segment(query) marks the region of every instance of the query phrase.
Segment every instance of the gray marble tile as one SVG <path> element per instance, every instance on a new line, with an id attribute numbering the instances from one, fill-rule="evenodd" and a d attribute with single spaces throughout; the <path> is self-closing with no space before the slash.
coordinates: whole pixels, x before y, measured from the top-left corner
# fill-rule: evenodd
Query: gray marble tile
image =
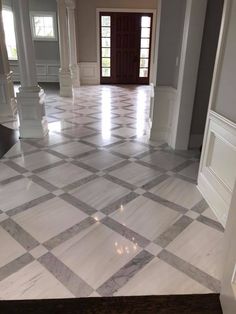
<path id="1" fill-rule="evenodd" d="M 48 250 L 52 250 L 53 249 L 62 243 L 66 241 L 76 235 L 80 232 L 96 223 L 96 221 L 95 219 L 91 217 L 87 217 L 87 218 L 63 232 L 45 242 L 44 245 Z"/>
<path id="2" fill-rule="evenodd" d="M 0 281 L 4 280 L 6 278 L 12 274 L 16 272 L 33 261 L 34 259 L 29 253 L 25 253 L 25 254 L 21 256 L 7 264 L 0 268 Z"/>
<path id="3" fill-rule="evenodd" d="M 162 252 L 158 254 L 159 258 L 167 263 L 172 266 L 186 274 L 193 279 L 198 282 L 212 291 L 216 293 L 220 293 L 220 281 L 216 279 L 204 272 L 192 265 L 186 262 L 182 259 L 171 253 L 165 250 L 162 251 Z"/>
<path id="4" fill-rule="evenodd" d="M 135 243 L 139 246 L 143 248 L 147 246 L 150 242 L 150 241 L 137 233 L 131 230 L 125 226 L 110 218 L 111 217 L 107 217 L 103 219 L 102 218 L 101 223 L 102 223 L 108 227 L 115 231 L 129 240 Z"/>
<path id="5" fill-rule="evenodd" d="M 18 165 L 12 161 L 11 162 L 10 160 L 5 163 L 5 164 L 14 170 L 20 173 L 21 174 L 25 173 L 26 172 L 28 171 L 24 168 Z"/>
<path id="6" fill-rule="evenodd" d="M 144 194 L 144 196 L 159 203 L 176 211 L 180 213 L 184 214 L 189 210 L 179 205 L 162 198 L 149 192 L 148 192 Z"/>
<path id="7" fill-rule="evenodd" d="M 13 177 L 12 177 L 4 180 L 0 182 L 0 186 L 3 186 L 11 183 L 21 179 L 25 177 L 22 175 L 18 175 Z"/>
<path id="8" fill-rule="evenodd" d="M 37 205 L 47 201 L 55 197 L 56 196 L 50 193 L 43 196 L 35 199 L 31 201 L 17 207 L 9 210 L 8 209 L 7 213 L 9 216 L 13 216 L 30 208 Z"/>
<path id="9" fill-rule="evenodd" d="M 219 231 L 224 232 L 225 229 L 224 228 L 220 223 L 216 221 L 202 215 L 201 215 L 197 218 L 197 222 L 198 221 L 207 225 L 213 228 L 214 228 Z"/>
<path id="10" fill-rule="evenodd" d="M 97 210 L 91 206 L 85 203 L 80 200 L 69 194 L 65 193 L 65 194 L 60 195 L 60 198 L 64 200 L 70 204 L 76 207 L 85 213 L 89 215 L 91 215 L 97 212 Z"/>
<path id="11" fill-rule="evenodd" d="M 106 179 L 121 186 L 130 190 L 134 190 L 138 187 L 134 185 L 119 179 L 120 178 L 117 178 L 111 175 L 107 174 L 106 175 L 102 176 Z"/>
<path id="12" fill-rule="evenodd" d="M 196 204 L 196 205 L 191 208 L 191 210 L 196 212 L 200 214 L 202 214 L 208 207 L 208 205 L 204 199 L 201 200 L 201 201 Z"/>
<path id="13" fill-rule="evenodd" d="M 58 189 L 58 188 L 50 183 L 35 175 L 32 176 L 28 178 L 32 179 L 31 180 L 44 188 L 50 192 L 52 192 Z"/>
<path id="14" fill-rule="evenodd" d="M 16 223 L 12 220 L 10 218 L 6 220 L 5 220 L 2 222 L 0 224 L 17 242 L 21 244 L 21 246 L 25 248 L 26 250 L 30 250 L 34 248 L 39 245 L 38 241 L 33 238 L 32 236 Z"/>
<path id="15" fill-rule="evenodd" d="M 102 296 L 112 296 L 116 291 L 122 287 L 138 272 L 147 264 L 154 258 L 154 256 L 146 251 L 143 250 L 138 254 L 129 262 L 124 266 L 109 279 L 97 289 L 97 292 Z"/>
<path id="16" fill-rule="evenodd" d="M 39 258 L 38 260 L 46 269 L 52 273 L 54 277 L 55 277 L 76 297 L 86 297 L 90 295 L 93 291 L 93 289 L 79 277 L 57 258 L 52 254 L 49 251 L 48 253 Z"/>
<path id="17" fill-rule="evenodd" d="M 181 218 L 176 221 L 173 225 L 159 236 L 157 238 L 154 242 L 160 246 L 164 248 L 165 247 L 170 243 L 185 229 L 193 222 L 193 218 L 192 220 L 191 218 L 186 216 L 182 216 Z"/>
<path id="18" fill-rule="evenodd" d="M 72 190 L 76 189 L 85 184 L 90 182 L 91 181 L 92 181 L 99 177 L 95 174 L 91 174 L 93 175 L 90 175 L 86 177 L 74 182 L 63 187 L 63 190 L 66 192 L 68 192 Z"/>
<path id="19" fill-rule="evenodd" d="M 130 202 L 139 196 L 137 193 L 133 192 L 130 193 L 123 197 L 111 204 L 110 204 L 102 209 L 101 210 L 104 214 L 108 215 L 112 213 L 118 209 L 121 205 L 123 206 Z"/>
<path id="20" fill-rule="evenodd" d="M 169 176 L 165 174 L 164 174 L 162 175 L 161 175 L 151 181 L 147 183 L 142 186 L 143 189 L 148 190 L 152 188 L 167 179 Z"/>

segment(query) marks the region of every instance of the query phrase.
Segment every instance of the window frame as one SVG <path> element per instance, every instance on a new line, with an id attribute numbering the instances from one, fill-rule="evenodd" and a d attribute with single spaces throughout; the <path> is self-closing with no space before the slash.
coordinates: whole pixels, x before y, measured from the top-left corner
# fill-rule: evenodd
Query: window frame
<path id="1" fill-rule="evenodd" d="M 44 11 L 30 11 L 30 20 L 32 33 L 32 37 L 34 41 L 58 41 L 58 37 L 57 22 L 57 16 L 56 12 Z M 34 18 L 35 16 L 40 17 L 52 17 L 53 19 L 53 25 L 54 33 L 54 37 L 49 37 L 43 36 L 45 37 L 40 36 L 40 37 L 36 35 L 35 28 Z"/>

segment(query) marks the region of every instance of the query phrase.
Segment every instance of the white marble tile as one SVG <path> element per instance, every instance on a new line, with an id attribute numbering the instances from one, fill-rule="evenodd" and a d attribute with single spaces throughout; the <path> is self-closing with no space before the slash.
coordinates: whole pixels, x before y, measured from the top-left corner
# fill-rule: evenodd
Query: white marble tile
<path id="1" fill-rule="evenodd" d="M 194 211 L 190 210 L 186 213 L 185 214 L 185 215 L 195 220 L 196 219 L 200 216 L 200 214 Z"/>
<path id="2" fill-rule="evenodd" d="M 179 156 L 173 154 L 160 151 L 158 151 L 147 156 L 142 159 L 144 161 L 151 164 L 156 165 L 166 170 L 170 170 L 178 166 L 183 163 L 186 159 L 183 158 Z"/>
<path id="3" fill-rule="evenodd" d="M 61 188 L 69 184 L 87 177 L 92 174 L 92 173 L 84 169 L 69 163 L 66 163 L 59 166 L 49 169 L 38 174 L 38 176 L 39 176 L 48 182 L 60 188 Z"/>
<path id="4" fill-rule="evenodd" d="M 85 184 L 69 193 L 98 210 L 103 208 L 109 204 L 128 194 L 129 190 L 119 185 L 105 179 L 101 177 L 94 180 L 86 184 Z"/>
<path id="5" fill-rule="evenodd" d="M 125 127 L 121 127 L 121 128 L 113 130 L 112 133 L 112 134 L 117 135 L 128 138 L 136 135 L 136 130 L 132 128 Z"/>
<path id="6" fill-rule="evenodd" d="M 129 183 L 140 187 L 145 184 L 149 182 L 155 178 L 160 175 L 160 172 L 154 170 L 144 166 L 134 163 L 132 163 L 125 166 L 111 172 L 110 171 L 110 175 L 114 176 L 120 179 Z"/>
<path id="7" fill-rule="evenodd" d="M 24 156 L 18 157 L 20 158 L 13 159 L 14 162 L 24 168 L 25 168 L 30 171 L 49 165 L 57 162 L 61 160 L 55 156 L 46 152 L 41 152 L 43 151 L 39 152 L 33 153 L 32 154 Z"/>
<path id="8" fill-rule="evenodd" d="M 1 250 L 0 263 L 0 267 L 1 267 L 17 258 L 25 253 L 26 251 L 22 246 L 9 235 L 7 231 L 5 231 L 1 226 L 0 228 L 0 246 Z M 0 291 L 0 295 L 1 297 L 1 293 Z"/>
<path id="9" fill-rule="evenodd" d="M 30 180 L 26 178 L 24 178 L 0 187 L 0 208 L 2 211 L 6 211 L 10 209 L 12 209 L 30 201 L 31 201 L 48 193 L 48 191 L 38 185 Z M 13 190 L 14 192 L 14 198 L 13 195 Z"/>
<path id="10" fill-rule="evenodd" d="M 0 181 L 2 181 L 18 175 L 19 175 L 19 173 L 6 165 L 7 164 L 1 163 L 0 164 Z"/>
<path id="11" fill-rule="evenodd" d="M 36 259 L 37 259 L 47 253 L 49 251 L 42 245 L 38 245 L 38 246 L 28 252 L 35 258 Z"/>
<path id="12" fill-rule="evenodd" d="M 118 209 L 118 210 L 111 215 L 112 218 L 125 225 L 134 231 L 138 233 L 151 240 L 155 239 L 178 219 L 181 215 L 181 214 L 143 196 L 139 196 L 139 197 Z"/>
<path id="13" fill-rule="evenodd" d="M 202 215 L 215 221 L 219 222 L 219 221 L 211 208 L 207 208 L 202 214 Z"/>
<path id="14" fill-rule="evenodd" d="M 152 255 L 157 256 L 157 254 L 159 254 L 163 249 L 163 248 L 156 244 L 152 242 L 146 247 L 145 246 L 145 251 L 147 251 L 152 254 Z"/>
<path id="15" fill-rule="evenodd" d="M 83 124 L 91 123 L 97 121 L 97 119 L 90 117 L 81 117 L 75 116 L 67 119 L 69 122 L 76 123 L 80 125 L 85 125 Z"/>
<path id="16" fill-rule="evenodd" d="M 180 179 L 172 177 L 171 177 L 149 190 L 153 193 L 163 198 L 182 206 L 186 208 L 190 209 L 199 202 L 202 198 L 198 190 L 197 189 L 196 185 Z"/>
<path id="17" fill-rule="evenodd" d="M 22 141 L 19 141 L 3 156 L 8 157 L 12 157 L 17 155 L 27 153 L 36 150 L 37 148 L 29 144 Z"/>
<path id="18" fill-rule="evenodd" d="M 66 144 L 55 147 L 51 150 L 53 150 L 66 156 L 70 157 L 74 157 L 74 156 L 88 152 L 92 150 L 94 150 L 94 148 L 88 145 L 86 145 L 82 143 L 75 142 L 71 142 L 71 143 Z"/>
<path id="19" fill-rule="evenodd" d="M 96 144 L 98 146 L 104 146 L 112 144 L 120 141 L 120 139 L 115 137 L 110 136 L 110 133 L 108 136 L 101 134 L 97 135 L 96 135 L 89 137 L 88 137 L 84 140 L 89 143 Z"/>
<path id="20" fill-rule="evenodd" d="M 48 136 L 47 136 L 42 139 L 38 141 L 38 145 L 39 144 L 45 147 L 46 147 L 57 144 L 62 143 L 68 141 L 68 139 L 63 136 L 59 134 L 57 134 L 49 133 Z"/>
<path id="21" fill-rule="evenodd" d="M 163 295 L 186 294 L 199 294 L 210 293 L 211 291 L 206 288 L 183 273 L 174 268 L 162 261 L 155 257 L 151 262 L 147 264 L 144 268 L 128 281 L 129 282 L 116 292 L 114 296 L 139 295 Z"/>
<path id="22" fill-rule="evenodd" d="M 62 200 L 58 198 L 54 198 L 50 200 L 35 206 L 14 216 L 13 218 L 16 222 L 36 239 L 41 243 L 55 236 L 69 228 L 75 224 L 83 220 L 87 216 L 83 212 Z"/>
<path id="23" fill-rule="evenodd" d="M 143 153 L 144 152 L 148 150 L 148 148 L 147 147 L 140 144 L 131 142 L 129 142 L 113 147 L 112 150 L 114 151 L 128 156 L 132 156 Z"/>
<path id="24" fill-rule="evenodd" d="M 98 152 L 91 154 L 88 156 L 81 158 L 80 161 L 96 169 L 101 170 L 108 168 L 118 163 L 123 161 L 124 159 L 121 158 L 111 154 L 107 152 Z"/>
<path id="25" fill-rule="evenodd" d="M 137 254 L 140 250 L 140 248 L 131 242 L 102 224 L 97 223 L 97 224 L 82 232 L 76 236 L 62 244 L 53 250 L 53 254 L 57 256 L 62 261 L 72 270 L 95 289 L 96 289 Z"/>
<path id="26" fill-rule="evenodd" d="M 220 232 L 197 221 L 194 221 L 191 225 L 186 228 L 172 243 L 167 246 L 167 250 L 209 274 L 215 278 L 221 280 L 221 275 L 223 260 L 223 242 L 224 234 Z"/>
<path id="27" fill-rule="evenodd" d="M 11 275 L 2 281 L 0 283 L 0 299 L 5 300 L 35 299 L 60 298 L 69 298 L 73 296 L 66 288 L 37 261 L 35 261 L 24 267 L 17 272 Z"/>
<path id="28" fill-rule="evenodd" d="M 178 173 L 184 176 L 188 177 L 195 180 L 197 179 L 199 167 L 199 163 L 197 162 L 194 163 L 189 166 L 185 168 L 181 171 Z"/>

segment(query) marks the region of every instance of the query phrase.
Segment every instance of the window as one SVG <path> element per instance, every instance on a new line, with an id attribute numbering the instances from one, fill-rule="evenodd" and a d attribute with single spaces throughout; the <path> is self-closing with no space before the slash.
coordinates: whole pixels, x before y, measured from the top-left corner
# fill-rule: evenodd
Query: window
<path id="1" fill-rule="evenodd" d="M 3 8 L 2 12 L 3 24 L 5 36 L 5 41 L 9 60 L 17 60 L 16 38 L 15 34 L 14 23 L 13 12 L 9 9 Z"/>
<path id="2" fill-rule="evenodd" d="M 31 22 L 33 39 L 36 40 L 57 40 L 56 18 L 56 14 L 53 12 L 32 12 L 30 13 L 31 17 Z"/>
<path id="3" fill-rule="evenodd" d="M 101 17 L 101 55 L 102 73 L 102 77 L 111 77 L 111 16 L 103 15 Z"/>
<path id="4" fill-rule="evenodd" d="M 149 67 L 150 49 L 150 45 L 151 25 L 151 17 L 147 16 L 142 16 L 141 19 L 141 31 L 140 56 L 140 60 L 139 77 L 144 78 L 149 76 Z"/>

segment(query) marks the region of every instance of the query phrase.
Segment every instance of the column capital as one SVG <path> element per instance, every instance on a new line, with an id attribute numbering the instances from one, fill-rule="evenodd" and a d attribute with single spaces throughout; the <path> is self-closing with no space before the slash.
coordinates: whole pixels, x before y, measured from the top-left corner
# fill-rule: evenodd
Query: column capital
<path id="1" fill-rule="evenodd" d="M 75 0 L 65 0 L 65 2 L 67 9 L 75 10 L 76 7 Z"/>

